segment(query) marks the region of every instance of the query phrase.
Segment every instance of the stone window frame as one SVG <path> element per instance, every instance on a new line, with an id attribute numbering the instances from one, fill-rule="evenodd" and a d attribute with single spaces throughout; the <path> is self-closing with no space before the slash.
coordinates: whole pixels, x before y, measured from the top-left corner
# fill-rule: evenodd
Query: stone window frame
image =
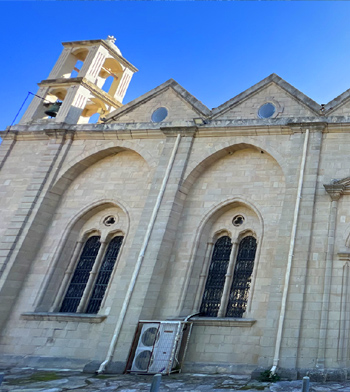
<path id="1" fill-rule="evenodd" d="M 195 324 L 220 326 L 229 322 L 234 326 L 250 326 L 254 324 L 256 320 L 244 317 L 250 312 L 252 297 L 254 290 L 258 263 L 258 259 L 260 254 L 260 243 L 255 232 L 249 229 L 246 229 L 241 232 L 233 239 L 231 233 L 224 229 L 218 231 L 207 244 L 204 260 L 200 274 L 198 288 L 194 304 L 197 314 L 195 318 L 190 318 L 197 323 Z M 250 236 L 254 237 L 256 241 L 256 250 L 253 270 L 251 276 L 251 284 L 247 303 L 246 310 L 241 318 L 226 317 L 227 306 L 229 301 L 230 291 L 234 275 L 234 271 L 237 260 L 239 246 L 242 240 Z M 231 239 L 232 245 L 229 264 L 227 269 L 226 276 L 221 299 L 219 311 L 217 317 L 199 316 L 200 308 L 202 304 L 206 283 L 209 273 L 209 269 L 211 262 L 215 244 L 218 239 L 225 236 L 229 236 Z M 225 285 L 227 289 L 225 294 Z"/>
<path id="2" fill-rule="evenodd" d="M 100 231 L 96 229 L 85 231 L 76 242 L 72 256 L 66 269 L 60 289 L 52 306 L 48 314 L 54 314 L 58 317 L 71 314 L 76 315 L 91 316 L 91 317 L 99 315 L 100 311 L 104 306 L 107 297 L 120 259 L 122 254 L 125 241 L 125 233 L 120 230 L 112 230 L 107 233 L 107 235 L 102 236 Z M 76 311 L 72 313 L 62 312 L 60 310 L 78 263 L 86 243 L 92 236 L 99 236 L 101 244 L 93 265 L 88 281 L 85 286 L 85 288 Z M 97 277 L 100 270 L 109 245 L 112 240 L 118 236 L 123 237 L 121 245 L 111 274 L 104 295 L 97 313 L 86 313 L 87 307 L 95 286 Z"/>
<path id="3" fill-rule="evenodd" d="M 270 97 L 266 97 L 253 105 L 253 108 L 256 114 L 256 118 L 260 120 L 268 120 L 276 118 L 280 113 L 283 113 L 284 109 L 284 107 L 272 96 L 268 96 Z M 274 114 L 270 117 L 266 118 L 261 118 L 259 115 L 259 108 L 268 103 L 270 103 L 275 106 L 275 110 Z"/>

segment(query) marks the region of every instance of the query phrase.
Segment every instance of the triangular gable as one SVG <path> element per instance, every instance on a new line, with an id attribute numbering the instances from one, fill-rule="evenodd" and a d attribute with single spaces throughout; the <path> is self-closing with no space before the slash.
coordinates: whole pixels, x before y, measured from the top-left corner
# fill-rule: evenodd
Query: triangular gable
<path id="1" fill-rule="evenodd" d="M 162 105 L 163 102 L 169 101 L 168 106 L 169 113 L 181 120 L 186 119 L 186 117 L 192 118 L 196 116 L 206 117 L 210 116 L 211 112 L 210 110 L 174 80 L 170 79 L 164 83 L 109 114 L 106 117 L 105 123 L 120 122 L 130 122 L 129 119 L 133 117 L 133 122 L 144 122 L 145 118 L 149 119 L 151 115 L 150 110 L 156 108 L 157 104 Z M 144 113 L 146 108 L 149 109 L 146 116 L 140 113 Z M 172 111 L 172 105 L 175 110 Z"/>
<path id="2" fill-rule="evenodd" d="M 328 115 L 332 116 L 333 115 L 339 115 L 343 116 L 345 115 L 349 116 L 350 114 L 350 89 L 349 89 L 344 92 L 335 98 L 324 106 L 324 115 L 328 116 Z"/>
<path id="3" fill-rule="evenodd" d="M 300 104 L 300 106 L 306 109 L 306 113 L 314 115 L 320 115 L 320 105 L 311 99 L 291 85 L 284 80 L 276 74 L 273 73 L 269 76 L 253 86 L 216 108 L 212 110 L 212 118 L 216 119 L 220 117 L 234 108 L 253 97 L 262 92 L 267 88 L 273 84 L 281 91 L 286 92 L 286 96 L 287 95 L 292 98 Z"/>

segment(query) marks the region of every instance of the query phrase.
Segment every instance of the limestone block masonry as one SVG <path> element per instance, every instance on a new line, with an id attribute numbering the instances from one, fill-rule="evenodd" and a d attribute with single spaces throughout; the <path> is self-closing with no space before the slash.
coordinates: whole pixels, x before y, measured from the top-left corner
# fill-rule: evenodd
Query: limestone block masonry
<path id="1" fill-rule="evenodd" d="M 42 99 L 35 99 L 19 123 L 1 132 L 0 165 L 0 361 L 15 365 L 84 368 L 110 372 L 123 372 L 133 347 L 135 333 L 139 320 L 182 320 L 191 315 L 193 327 L 182 369 L 195 372 L 256 373 L 266 369 L 294 379 L 310 373 L 314 379 L 345 379 L 350 368 L 350 160 L 350 93 L 345 93 L 322 107 L 274 74 L 213 110 L 209 109 L 174 81 L 170 80 L 123 106 L 122 99 L 135 68 L 124 58 L 110 37 L 106 40 L 65 42 L 63 52 L 48 79 L 40 83 L 40 90 L 51 103 L 57 99 L 62 101 L 56 117 L 48 118 Z M 102 89 L 107 77 L 113 77 L 112 88 L 106 92 Z M 274 109 L 269 115 L 259 109 L 267 103 Z M 160 121 L 152 115 L 160 107 L 164 116 Z M 88 123 L 95 113 L 101 115 L 96 123 Z"/>

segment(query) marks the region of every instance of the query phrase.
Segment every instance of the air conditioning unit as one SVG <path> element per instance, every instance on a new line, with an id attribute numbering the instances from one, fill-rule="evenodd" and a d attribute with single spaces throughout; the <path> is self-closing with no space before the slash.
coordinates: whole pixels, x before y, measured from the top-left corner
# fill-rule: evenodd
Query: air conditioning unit
<path id="1" fill-rule="evenodd" d="M 134 341 L 129 358 L 126 370 L 130 372 L 152 374 L 160 373 L 161 374 L 168 374 L 175 371 L 180 371 L 182 362 L 184 358 L 187 349 L 187 345 L 192 327 L 192 323 L 180 321 L 140 321 L 135 336 Z"/>

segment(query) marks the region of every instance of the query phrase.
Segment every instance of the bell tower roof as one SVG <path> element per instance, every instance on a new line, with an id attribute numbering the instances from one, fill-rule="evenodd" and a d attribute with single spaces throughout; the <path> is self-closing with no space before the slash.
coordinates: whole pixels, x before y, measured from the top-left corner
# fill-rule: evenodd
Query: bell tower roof
<path id="1" fill-rule="evenodd" d="M 77 41 L 63 42 L 62 45 L 67 48 L 82 47 L 90 47 L 94 45 L 101 45 L 103 46 L 122 63 L 129 68 L 134 72 L 136 72 L 139 70 L 137 68 L 124 58 L 119 48 L 115 44 L 116 38 L 113 36 L 108 36 L 107 39 L 103 39 L 87 40 Z"/>

